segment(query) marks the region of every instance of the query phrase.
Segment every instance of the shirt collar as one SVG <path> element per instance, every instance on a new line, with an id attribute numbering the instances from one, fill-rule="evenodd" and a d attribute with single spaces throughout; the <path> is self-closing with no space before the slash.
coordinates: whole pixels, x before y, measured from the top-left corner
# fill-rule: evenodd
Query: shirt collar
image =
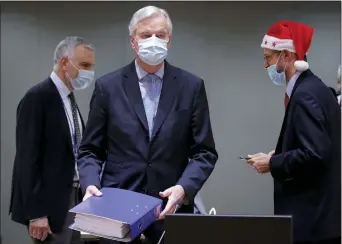
<path id="1" fill-rule="evenodd" d="M 135 65 L 138 78 L 140 81 L 143 78 L 147 75 L 148 75 L 148 71 L 147 73 L 143 68 L 141 68 L 135 59 Z M 164 73 L 164 64 L 161 68 L 154 73 L 156 75 L 161 79 L 163 79 Z"/>
<path id="2" fill-rule="evenodd" d="M 301 74 L 303 72 L 297 71 L 296 71 L 294 75 L 293 74 L 289 81 L 286 87 L 286 93 L 290 98 L 295 84 L 298 78 Z"/>
<path id="3" fill-rule="evenodd" d="M 68 97 L 71 92 L 67 86 L 65 84 L 57 75 L 54 71 L 53 71 L 50 76 L 50 77 L 55 85 L 60 94 L 62 98 L 63 99 Z"/>

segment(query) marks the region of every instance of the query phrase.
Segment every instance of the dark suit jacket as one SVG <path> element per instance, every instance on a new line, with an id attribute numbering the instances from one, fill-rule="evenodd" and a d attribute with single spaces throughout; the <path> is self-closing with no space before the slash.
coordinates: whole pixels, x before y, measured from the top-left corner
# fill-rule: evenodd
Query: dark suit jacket
<path id="1" fill-rule="evenodd" d="M 52 232 L 60 232 L 68 211 L 73 179 L 75 168 L 75 161 L 69 127 L 62 100 L 56 87 L 50 78 L 49 78 L 31 88 L 25 95 L 20 102 L 17 109 L 16 146 L 16 152 L 13 171 L 12 184 L 12 190 L 10 210 L 12 214 L 12 220 L 19 223 L 27 225 L 30 219 L 41 218 L 39 217 L 48 216 Z"/>
<path id="2" fill-rule="evenodd" d="M 270 161 L 271 173 L 274 179 L 274 204 L 275 214 L 286 215 L 292 215 L 294 226 L 294 241 L 297 242 L 333 238 L 341 235 L 341 111 L 331 90 L 316 76 L 309 69 L 300 75 L 294 87 L 285 115 L 275 152 Z"/>
<path id="3" fill-rule="evenodd" d="M 97 80 L 91 102 L 91 109 L 79 152 L 78 164 L 81 187 L 84 191 L 90 184 L 99 187 L 116 187 L 144 193 L 157 197 L 159 192 L 177 184 L 182 185 L 189 199 L 191 201 L 212 172 L 218 157 L 215 147 L 209 115 L 209 109 L 203 80 L 183 70 L 170 65 L 166 61 L 162 91 L 154 126 L 152 140 L 149 141 L 148 127 L 134 62 L 127 66 L 104 76 Z M 99 177 L 100 167 L 101 161 L 106 161 L 101 183 Z M 186 211 L 193 212 L 193 205 L 189 206 Z"/>

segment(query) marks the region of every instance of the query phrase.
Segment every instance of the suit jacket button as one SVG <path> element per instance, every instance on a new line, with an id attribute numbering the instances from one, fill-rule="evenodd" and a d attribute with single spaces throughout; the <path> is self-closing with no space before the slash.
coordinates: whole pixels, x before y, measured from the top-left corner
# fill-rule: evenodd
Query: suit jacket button
<path id="1" fill-rule="evenodd" d="M 150 167 L 153 165 L 150 163 L 149 166 Z"/>

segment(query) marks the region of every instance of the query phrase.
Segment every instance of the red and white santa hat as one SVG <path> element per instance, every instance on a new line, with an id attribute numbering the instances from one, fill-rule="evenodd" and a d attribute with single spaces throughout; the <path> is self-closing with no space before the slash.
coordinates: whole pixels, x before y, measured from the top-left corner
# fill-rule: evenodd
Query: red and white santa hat
<path id="1" fill-rule="evenodd" d="M 264 37 L 262 42 L 261 47 L 279 51 L 286 50 L 297 54 L 298 60 L 295 61 L 294 65 L 297 71 L 304 71 L 309 68 L 309 64 L 304 60 L 304 56 L 307 54 L 310 47 L 313 35 L 314 29 L 311 27 L 298 22 L 291 21 L 285 20 L 277 22 L 269 29 Z"/>

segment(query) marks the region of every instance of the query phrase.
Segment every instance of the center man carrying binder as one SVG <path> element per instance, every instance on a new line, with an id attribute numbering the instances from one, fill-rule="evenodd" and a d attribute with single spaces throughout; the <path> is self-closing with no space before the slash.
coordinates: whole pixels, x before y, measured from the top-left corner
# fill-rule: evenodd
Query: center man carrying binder
<path id="1" fill-rule="evenodd" d="M 193 199 L 213 171 L 218 155 L 216 151 L 211 127 L 207 97 L 203 80 L 189 72 L 173 66 L 165 61 L 171 42 L 172 30 L 172 23 L 166 11 L 153 6 L 148 6 L 137 11 L 133 16 L 129 25 L 129 30 L 131 45 L 136 54 L 136 59 L 125 67 L 99 78 L 96 82 L 91 102 L 88 121 L 79 151 L 78 166 L 81 186 L 85 199 L 92 195 L 101 196 L 100 187 L 112 187 L 126 189 L 162 198 L 165 206 L 159 217 L 160 219 L 150 226 L 144 233 L 151 244 L 157 244 L 163 230 L 163 219 L 165 214 L 174 212 L 176 201 L 180 199 L 187 200 L 188 204 L 181 207 L 178 212 L 193 213 Z M 102 161 L 106 161 L 101 182 L 99 177 Z M 102 240 L 103 243 L 117 243 L 109 240 Z M 133 243 L 139 243 L 138 239 Z"/>

